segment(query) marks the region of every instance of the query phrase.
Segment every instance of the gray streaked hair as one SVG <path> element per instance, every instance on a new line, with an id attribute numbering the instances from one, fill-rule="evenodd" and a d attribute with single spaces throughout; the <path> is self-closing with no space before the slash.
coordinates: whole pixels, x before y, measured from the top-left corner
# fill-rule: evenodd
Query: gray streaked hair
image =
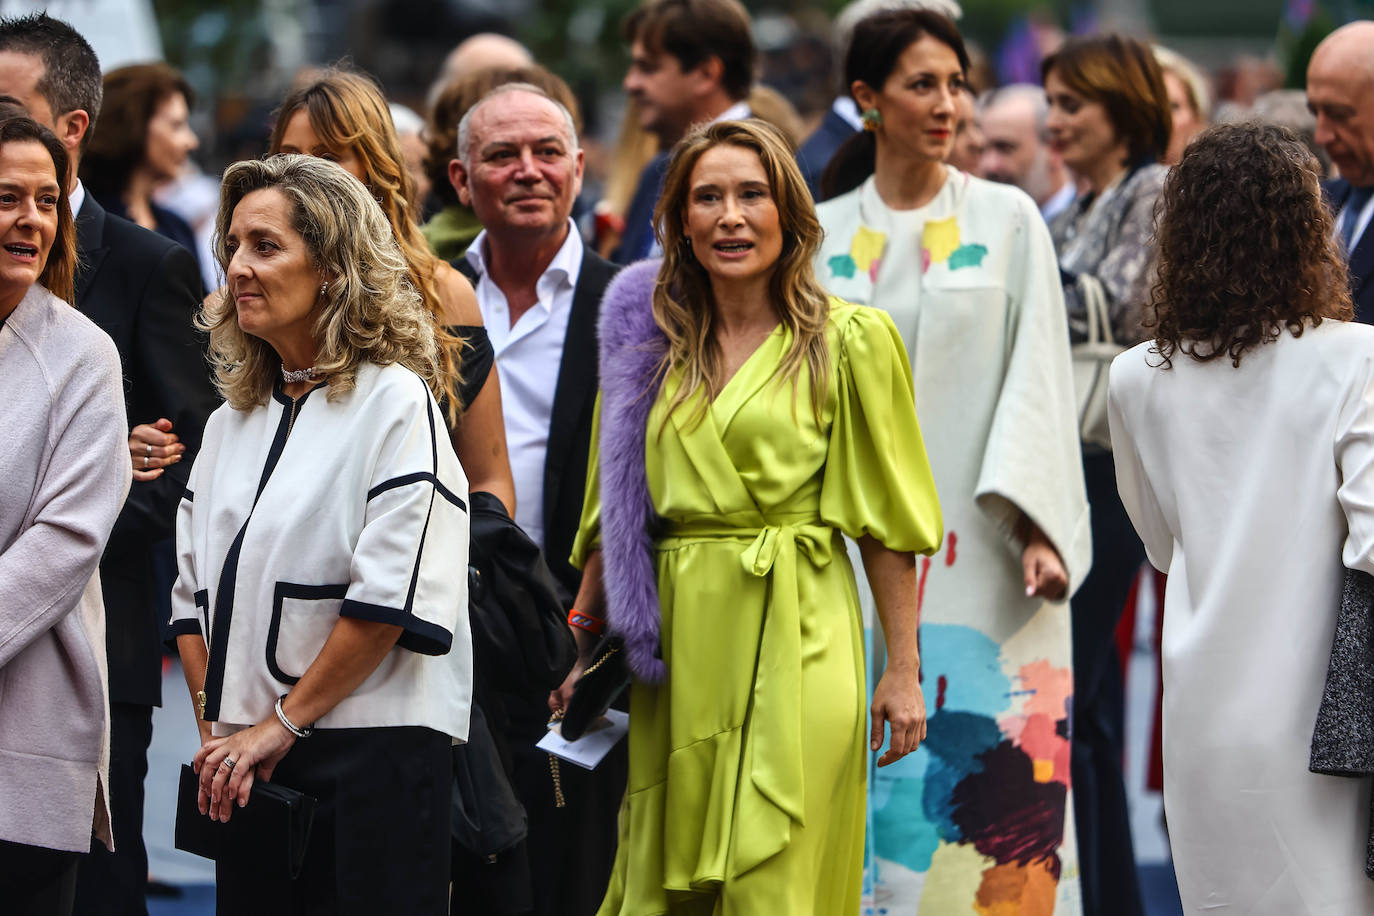
<path id="1" fill-rule="evenodd" d="M 475 112 L 484 105 L 501 95 L 513 92 L 526 92 L 545 99 L 558 109 L 565 122 L 570 152 L 579 149 L 577 133 L 574 120 L 569 110 L 561 103 L 539 87 L 527 82 L 512 82 L 503 84 L 494 88 L 469 108 L 461 118 L 457 129 L 456 156 L 466 169 L 470 166 L 469 150 L 471 120 Z"/>
<path id="2" fill-rule="evenodd" d="M 315 365 L 328 379 L 330 401 L 352 389 L 358 367 L 368 361 L 382 366 L 398 362 L 424 379 L 436 397 L 440 397 L 438 360 L 433 319 L 410 280 L 408 267 L 385 213 L 363 184 L 336 163 L 298 153 L 235 163 L 224 172 L 214 243 L 215 254 L 227 277 L 233 252 L 228 249 L 228 236 L 235 208 L 249 193 L 275 189 L 287 199 L 290 226 L 303 237 L 311 263 L 327 281 L 327 291 L 316 300 L 314 325 Z M 210 334 L 210 360 L 216 387 L 232 408 L 244 410 L 266 403 L 279 373 L 280 357 L 266 341 L 241 331 L 229 285 L 207 299 L 195 323 Z"/>
<path id="3" fill-rule="evenodd" d="M 977 110 L 981 114 L 1004 102 L 1025 100 L 1031 103 L 1036 135 L 1043 140 L 1046 136 L 1046 125 L 1049 109 L 1043 86 L 1029 83 L 1014 83 L 985 91 L 978 99 Z"/>

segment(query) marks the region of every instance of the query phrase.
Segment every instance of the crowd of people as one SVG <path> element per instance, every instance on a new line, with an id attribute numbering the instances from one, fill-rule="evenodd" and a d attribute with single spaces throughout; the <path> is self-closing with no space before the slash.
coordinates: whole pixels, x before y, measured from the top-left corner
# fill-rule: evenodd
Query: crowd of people
<path id="1" fill-rule="evenodd" d="M 836 99 L 807 137 L 784 97 L 760 85 L 751 18 L 738 0 L 646 0 L 624 20 L 629 108 L 603 197 L 589 202 L 577 96 L 510 38 L 476 35 L 449 56 L 422 120 L 346 64 L 304 73 L 277 106 L 263 155 L 226 168 L 212 225 L 159 197 L 196 147 L 191 85 L 161 62 L 102 70 L 80 31 L 43 13 L 0 20 L 0 377 L 15 420 L 0 459 L 0 886 L 7 913 L 145 913 L 144 793 L 178 794 L 144 779 L 164 650 L 178 654 L 198 732 L 177 816 L 213 829 L 221 913 L 479 913 L 544 916 L 1142 913 L 1122 773 L 1122 679 L 1115 638 L 1145 561 L 1163 584 L 1163 794 L 1183 908 L 1283 915 L 1372 913 L 1369 724 L 1350 710 L 1374 709 L 1363 634 L 1374 605 L 1374 242 L 1374 21 L 1341 26 L 1312 53 L 1305 93 L 1260 95 L 1247 113 L 1214 111 L 1210 81 L 1186 58 L 1121 33 L 1072 36 L 1043 56 L 1040 83 L 984 87 L 950 1 L 856 0 L 837 17 Z M 629 734 L 591 769 L 562 764 L 535 743 L 588 706 L 629 710 Z"/>

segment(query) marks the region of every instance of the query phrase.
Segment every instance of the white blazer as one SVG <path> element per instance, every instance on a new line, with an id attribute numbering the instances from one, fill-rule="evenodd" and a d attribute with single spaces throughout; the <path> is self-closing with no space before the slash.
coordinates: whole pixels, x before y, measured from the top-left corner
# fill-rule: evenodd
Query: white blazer
<path id="1" fill-rule="evenodd" d="M 472 686 L 472 653 L 467 611 L 468 483 L 451 445 L 439 410 L 422 379 L 403 367 L 366 364 L 358 370 L 355 388 L 331 402 L 323 384 L 294 402 L 277 390 L 267 405 L 244 411 L 224 405 L 211 415 L 176 523 L 180 574 L 173 593 L 172 632 L 208 636 L 207 714 L 216 735 L 228 734 L 270 716 L 277 697 L 288 692 L 315 659 L 340 615 L 403 626 L 397 645 L 363 684 L 315 724 L 324 728 L 420 725 L 466 739 Z"/>

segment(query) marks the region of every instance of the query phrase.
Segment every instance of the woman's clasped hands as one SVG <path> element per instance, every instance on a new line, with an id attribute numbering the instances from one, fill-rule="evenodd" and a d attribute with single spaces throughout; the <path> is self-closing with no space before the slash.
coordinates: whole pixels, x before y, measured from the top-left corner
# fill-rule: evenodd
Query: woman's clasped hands
<path id="1" fill-rule="evenodd" d="M 208 738 L 194 756 L 192 766 L 199 777 L 198 807 L 200 812 L 219 822 L 228 822 L 235 802 L 241 807 L 247 804 L 255 778 L 269 781 L 276 766 L 296 742 L 296 737 L 274 717 L 228 736 Z"/>

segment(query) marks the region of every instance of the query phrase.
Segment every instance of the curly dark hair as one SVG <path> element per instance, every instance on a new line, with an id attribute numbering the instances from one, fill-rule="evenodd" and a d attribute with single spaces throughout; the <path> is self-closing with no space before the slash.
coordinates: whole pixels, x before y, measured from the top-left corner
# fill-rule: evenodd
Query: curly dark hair
<path id="1" fill-rule="evenodd" d="M 1228 356 L 1236 367 L 1246 351 L 1278 338 L 1284 328 L 1297 338 L 1307 324 L 1317 325 L 1324 319 L 1350 321 L 1354 315 L 1345 260 L 1334 237 L 1333 221 L 1323 201 L 1316 164 L 1309 150 L 1291 130 L 1277 125 L 1253 122 L 1214 126 L 1196 136 L 1166 180 L 1159 204 L 1158 274 L 1149 305 L 1155 316 L 1145 324 L 1154 331 L 1154 348 L 1166 369 L 1177 352 L 1201 362 Z"/>

